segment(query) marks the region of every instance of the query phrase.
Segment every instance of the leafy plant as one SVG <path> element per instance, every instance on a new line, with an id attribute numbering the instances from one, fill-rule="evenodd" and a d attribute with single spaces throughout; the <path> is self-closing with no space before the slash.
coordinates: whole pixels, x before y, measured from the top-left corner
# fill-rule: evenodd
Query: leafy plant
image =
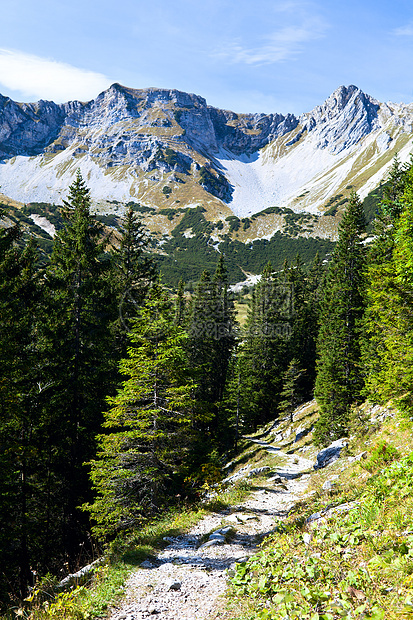
<path id="1" fill-rule="evenodd" d="M 389 463 L 393 461 L 398 459 L 400 455 L 398 451 L 395 447 L 383 440 L 376 444 L 371 452 L 370 458 L 362 462 L 362 467 L 371 473 L 376 471 L 380 469 Z"/>

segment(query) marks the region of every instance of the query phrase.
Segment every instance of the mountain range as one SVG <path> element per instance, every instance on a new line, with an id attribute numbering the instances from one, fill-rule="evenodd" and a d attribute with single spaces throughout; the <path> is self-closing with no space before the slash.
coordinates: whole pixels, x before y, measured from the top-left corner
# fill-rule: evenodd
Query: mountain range
<path id="1" fill-rule="evenodd" d="M 335 240 L 340 216 L 350 191 L 354 188 L 363 199 L 383 182 L 396 152 L 402 162 L 408 160 L 412 149 L 413 125 L 413 104 L 381 103 L 355 86 L 341 86 L 321 105 L 298 117 L 292 114 L 239 114 L 209 106 L 203 97 L 174 90 L 150 88 L 138 90 L 114 84 L 92 101 L 57 104 L 53 102 L 19 103 L 0 95 L 0 199 L 3 204 L 31 205 L 37 203 L 60 204 L 79 168 L 91 191 L 94 208 L 103 216 L 120 216 L 128 203 L 141 211 L 142 218 L 157 240 L 160 252 L 164 252 L 169 241 L 178 235 L 186 239 L 207 233 L 208 245 L 216 251 L 227 241 L 236 241 L 248 247 L 258 241 L 272 240 L 275 234 L 304 239 Z M 38 209 L 31 218 L 51 235 L 54 231 Z M 194 220 L 203 223 L 200 231 Z"/>

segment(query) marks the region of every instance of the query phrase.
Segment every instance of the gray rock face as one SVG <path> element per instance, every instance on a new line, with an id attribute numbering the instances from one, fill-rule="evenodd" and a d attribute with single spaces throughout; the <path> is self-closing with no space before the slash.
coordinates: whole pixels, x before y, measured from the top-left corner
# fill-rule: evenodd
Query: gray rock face
<path id="1" fill-rule="evenodd" d="M 208 106 L 203 97 L 174 90 L 154 89 L 134 90 L 115 84 L 88 103 L 74 102 L 58 105 L 47 100 L 31 104 L 20 104 L 0 95 L 0 156 L 4 158 L 19 155 L 31 155 L 40 153 L 59 138 L 58 143 L 50 147 L 49 152 L 64 150 L 75 140 L 88 149 L 104 149 L 106 162 L 114 165 L 120 162 L 144 164 L 166 140 L 122 131 L 117 125 L 125 121 L 132 122 L 135 129 L 152 128 L 167 128 L 179 125 L 184 131 L 183 135 L 174 137 L 174 141 L 183 142 L 209 156 L 220 149 L 228 149 L 236 155 L 255 152 L 276 138 L 294 130 L 300 121 L 304 127 L 295 141 L 306 131 L 318 132 L 320 146 L 326 146 L 338 150 L 355 143 L 372 129 L 377 118 L 378 103 L 354 86 L 339 88 L 325 103 L 299 119 L 290 114 L 246 114 L 242 115 Z"/>
<path id="2" fill-rule="evenodd" d="M 10 98 L 0 95 L 0 158 L 4 159 L 18 155 L 35 155 L 41 153 L 49 144 L 55 140 L 69 110 L 69 106 L 60 106 L 52 102 L 41 101 L 31 104 L 22 104 L 14 102 Z"/>
<path id="3" fill-rule="evenodd" d="M 4 161 L 19 155 L 30 156 L 42 154 L 53 156 L 66 151 L 69 157 L 88 156 L 103 169 L 126 166 L 145 173 L 154 170 L 164 173 L 174 172 L 189 175 L 193 164 L 199 168 L 194 159 L 195 151 L 208 159 L 200 183 L 210 194 L 226 202 L 231 201 L 232 189 L 213 157 L 224 149 L 233 150 L 236 154 L 256 151 L 277 136 L 283 134 L 296 126 L 298 120 L 292 116 L 254 114 L 241 116 L 209 106 L 202 97 L 174 90 L 154 89 L 135 90 L 115 84 L 88 103 L 72 102 L 63 105 L 42 101 L 32 104 L 20 104 L 0 95 L 0 158 Z"/>
<path id="4" fill-rule="evenodd" d="M 217 146 L 227 149 L 236 155 L 255 152 L 276 138 L 283 135 L 296 128 L 298 124 L 298 119 L 293 115 L 289 114 L 286 116 L 279 114 L 252 114 L 238 115 L 232 112 L 221 110 L 211 107 L 208 108 L 216 137 Z"/>
<path id="5" fill-rule="evenodd" d="M 341 451 L 344 447 L 348 445 L 348 440 L 343 438 L 336 441 L 331 444 L 327 447 L 322 450 L 317 454 L 317 458 L 316 462 L 313 466 L 315 470 L 323 468 L 331 464 L 337 460 L 340 456 Z"/>
<path id="6" fill-rule="evenodd" d="M 327 148 L 333 153 L 337 153 L 355 144 L 375 129 L 378 125 L 378 113 L 380 106 L 379 102 L 364 93 L 354 85 L 347 87 L 341 86 L 329 97 L 323 105 L 317 107 L 311 112 L 300 117 L 304 132 L 312 133 L 316 136 L 319 148 Z"/>
<path id="7" fill-rule="evenodd" d="M 340 87 L 324 103 L 298 118 L 291 114 L 239 114 L 209 106 L 203 97 L 175 90 L 151 88 L 138 90 L 115 84 L 89 102 L 74 101 L 59 105 L 49 101 L 33 103 L 18 103 L 0 95 L 0 161 L 5 164 L 1 181 L 4 192 L 21 201 L 41 200 L 50 201 L 52 187 L 58 193 L 73 180 L 73 172 L 82 160 L 92 177 L 98 169 L 105 183 L 105 197 L 135 196 L 158 183 L 185 184 L 190 177 L 211 195 L 229 204 L 237 189 L 235 180 L 233 186 L 225 176 L 222 161 L 246 157 L 258 157 L 259 150 L 291 132 L 291 138 L 282 143 L 282 150 L 307 140 L 318 148 L 337 154 L 352 146 L 390 120 L 404 132 L 413 131 L 413 107 L 381 104 L 355 86 Z M 392 132 L 383 131 L 376 144 L 380 152 L 385 152 L 393 141 Z M 36 162 L 13 162 L 12 158 L 20 156 L 25 158 L 37 156 Z"/>
<path id="8" fill-rule="evenodd" d="M 115 84 L 88 103 L 75 102 L 59 105 L 44 100 L 33 104 L 20 104 L 0 95 L 0 157 L 7 158 L 12 156 L 40 154 L 50 144 L 49 152 L 54 153 L 69 147 L 75 141 L 88 150 L 106 150 L 104 157 L 106 164 L 130 163 L 134 162 L 140 164 L 147 162 L 160 146 L 167 144 L 164 138 L 154 135 L 152 139 L 142 132 L 123 131 L 119 124 L 126 121 L 132 123 L 134 129 L 154 128 L 165 129 L 179 125 L 182 135 L 173 136 L 174 141 L 183 142 L 208 156 L 223 148 L 229 149 L 236 153 L 254 152 L 275 138 L 296 127 L 298 121 L 293 115 L 259 114 L 239 115 L 208 106 L 203 97 L 174 90 L 154 89 L 135 90 Z"/>

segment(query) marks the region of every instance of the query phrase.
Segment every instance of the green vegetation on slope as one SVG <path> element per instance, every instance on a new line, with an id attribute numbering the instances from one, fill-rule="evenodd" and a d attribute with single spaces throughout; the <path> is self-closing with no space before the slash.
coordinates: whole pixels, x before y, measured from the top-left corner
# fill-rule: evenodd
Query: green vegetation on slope
<path id="1" fill-rule="evenodd" d="M 273 534 L 266 538 L 259 553 L 247 561 L 238 564 L 231 580 L 225 612 L 220 616 L 226 620 L 324 620 L 349 619 L 393 620 L 411 617 L 413 610 L 413 468 L 413 443 L 411 437 L 411 424 L 402 421 L 399 413 L 388 408 L 377 409 L 366 403 L 357 413 L 358 422 L 357 435 L 349 444 L 346 455 L 324 470 L 313 472 L 310 483 L 311 495 L 296 505 L 286 520 L 278 522 Z M 329 490 L 322 490 L 326 480 L 334 480 Z M 365 457 L 352 460 L 348 458 L 359 454 Z M 370 421 L 373 413 L 377 416 L 375 422 Z"/>
<path id="2" fill-rule="evenodd" d="M 126 205 L 146 217 L 156 213 L 166 216 L 171 223 L 178 216 L 184 214 L 182 218 L 172 231 L 172 236 L 159 247 L 161 254 L 155 249 L 154 254 L 165 282 L 175 288 L 181 278 L 186 282 L 196 282 L 200 277 L 204 269 L 213 271 L 220 253 L 225 253 L 230 283 L 236 283 L 246 278 L 244 272 L 260 273 L 269 259 L 275 268 L 280 269 L 285 259 L 292 261 L 298 253 L 308 265 L 318 252 L 323 259 L 331 253 L 334 247 L 334 242 L 318 238 L 296 236 L 301 226 L 315 216 L 304 213 L 296 214 L 289 209 L 269 208 L 261 213 L 285 213 L 287 228 L 286 233 L 277 232 L 271 240 L 261 239 L 246 243 L 232 239 L 231 235 L 240 229 L 247 230 L 252 220 L 256 219 L 259 214 L 243 219 L 232 216 L 225 218 L 229 223 L 229 233 L 216 242 L 211 239 L 211 235 L 223 229 L 222 220 L 215 224 L 205 219 L 205 209 L 201 206 L 193 208 L 164 208 L 157 211 L 153 208 L 131 202 Z M 4 209 L 8 217 L 14 222 L 21 222 L 25 230 L 35 237 L 46 258 L 50 255 L 53 243 L 49 234 L 33 222 L 29 215 L 36 214 L 46 217 L 58 231 L 65 225 L 58 206 L 45 203 L 31 203 L 20 209 L 4 205 Z M 97 214 L 96 218 L 109 229 L 119 230 L 121 217 L 113 214 L 107 215 Z"/>

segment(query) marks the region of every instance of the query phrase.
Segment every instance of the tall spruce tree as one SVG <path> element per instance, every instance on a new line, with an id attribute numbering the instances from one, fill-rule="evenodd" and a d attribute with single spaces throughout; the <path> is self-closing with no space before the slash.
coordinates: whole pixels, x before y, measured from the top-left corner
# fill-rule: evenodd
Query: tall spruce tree
<path id="1" fill-rule="evenodd" d="M 294 359 L 306 371 L 302 378 L 301 387 L 303 397 L 312 398 L 314 387 L 316 371 L 316 343 L 318 332 L 319 311 L 318 296 L 323 270 L 319 255 L 316 256 L 309 270 L 305 269 L 299 254 L 293 263 L 285 268 L 283 277 L 291 286 L 292 307 L 291 318 L 291 333 L 288 344 L 286 365 Z"/>
<path id="2" fill-rule="evenodd" d="M 171 500 L 171 496 L 180 491 L 191 447 L 191 438 L 193 434 L 193 385 L 188 368 L 187 354 L 185 349 L 186 333 L 174 320 L 174 311 L 170 300 L 159 284 L 151 289 L 144 306 L 138 310 L 137 318 L 132 321 L 132 328 L 129 333 L 130 345 L 127 358 L 120 363 L 121 372 L 126 378 L 116 396 L 108 399 L 111 408 L 105 415 L 104 427 L 108 431 L 99 437 L 98 458 L 92 462 L 91 478 L 97 494 L 94 502 L 86 507 L 96 522 L 95 534 L 104 537 L 135 526 L 148 516 L 156 513 Z"/>
<path id="3" fill-rule="evenodd" d="M 41 382 L 40 372 L 41 362 L 37 332 L 39 325 L 39 308 L 41 304 L 41 290 L 37 265 L 37 253 L 32 239 L 26 245 L 21 236 L 20 228 L 16 227 L 0 231 L 0 461 L 0 604 L 10 595 L 24 597 L 32 580 L 31 569 L 40 564 L 43 557 L 42 547 L 47 544 L 43 528 L 47 511 L 43 502 L 45 481 L 42 422 L 38 399 Z M 24 245 L 23 249 L 16 244 Z"/>
<path id="4" fill-rule="evenodd" d="M 306 396 L 310 398 L 314 396 L 314 389 L 316 376 L 317 354 L 317 343 L 320 321 L 320 306 L 322 295 L 322 286 L 326 270 L 325 265 L 321 260 L 319 254 L 317 253 L 307 273 L 305 292 L 306 299 L 305 304 L 305 323 L 304 338 L 302 341 L 302 352 L 299 358 L 302 365 L 306 370 L 304 378 L 304 385 Z"/>
<path id="5" fill-rule="evenodd" d="M 364 299 L 365 289 L 364 271 L 365 251 L 362 242 L 362 235 L 365 229 L 365 223 L 362 204 L 354 191 L 350 197 L 347 207 L 339 226 L 339 238 L 326 277 L 321 305 L 321 320 L 318 341 L 318 360 L 315 396 L 320 406 L 320 417 L 315 427 L 315 437 L 318 442 L 324 444 L 346 435 L 348 431 L 349 419 L 351 405 L 359 399 L 363 384 L 363 377 L 360 365 L 361 349 L 360 332 L 365 303 Z"/>
<path id="6" fill-rule="evenodd" d="M 126 334 L 130 328 L 130 323 L 137 313 L 145 298 L 151 286 L 157 278 L 157 271 L 154 261 L 147 252 L 149 239 L 144 227 L 139 220 L 136 212 L 131 207 L 126 213 L 121 223 L 121 235 L 118 247 L 113 250 L 114 266 L 114 281 L 115 293 L 118 298 L 119 314 L 117 323 L 122 346 L 121 357 L 126 355 L 127 338 Z"/>
<path id="7" fill-rule="evenodd" d="M 412 165 L 404 176 L 402 193 L 394 193 L 393 218 L 388 223 L 385 239 L 387 250 L 386 254 L 375 251 L 368 272 L 369 281 L 368 294 L 368 307 L 366 315 L 367 333 L 369 337 L 367 352 L 365 359 L 367 375 L 367 395 L 376 402 L 385 402 L 390 399 L 394 399 L 399 407 L 411 417 L 413 409 L 413 392 L 412 388 L 413 368 L 413 322 L 411 316 L 411 309 L 413 301 L 413 176 Z"/>
<path id="8" fill-rule="evenodd" d="M 65 485 L 65 493 L 61 500 L 61 516 L 56 529 L 56 543 L 60 543 L 70 562 L 76 549 L 86 538 L 86 518 L 77 507 L 89 497 L 89 483 L 86 468 L 82 465 L 93 456 L 96 446 L 95 436 L 99 432 L 102 421 L 106 395 L 114 391 L 116 355 L 112 334 L 109 327 L 116 313 L 116 304 L 108 276 L 110 272 L 110 258 L 104 251 L 103 229 L 90 213 L 90 193 L 79 171 L 69 190 L 68 198 L 64 203 L 63 213 L 67 226 L 56 234 L 50 267 L 47 276 L 50 304 L 49 318 L 46 328 L 46 337 L 49 350 L 48 370 L 49 380 L 47 414 L 50 426 L 51 449 L 54 455 L 54 475 Z"/>
<path id="9" fill-rule="evenodd" d="M 194 371 L 197 385 L 196 394 L 197 405 L 200 415 L 198 419 L 205 418 L 204 429 L 208 431 L 212 438 L 226 441 L 227 421 L 221 414 L 221 407 L 229 364 L 236 340 L 234 303 L 228 292 L 228 278 L 223 256 L 221 254 L 213 279 L 206 270 L 202 275 L 192 298 L 189 314 L 188 327 L 189 339 L 188 343 L 190 363 Z"/>
<path id="10" fill-rule="evenodd" d="M 364 323 L 365 335 L 363 343 L 363 363 L 366 380 L 366 396 L 373 401 L 383 403 L 390 398 L 398 381 L 390 388 L 392 373 L 388 374 L 390 362 L 387 341 L 390 334 L 397 330 L 398 299 L 400 294 L 400 288 L 397 283 L 397 261 L 395 260 L 396 234 L 399 224 L 399 220 L 405 205 L 404 194 L 411 175 L 411 166 L 401 165 L 397 157 L 393 163 L 374 225 L 374 238 L 369 247 L 367 267 L 367 305 Z"/>
<path id="11" fill-rule="evenodd" d="M 303 384 L 303 379 L 306 373 L 306 370 L 300 367 L 299 361 L 297 358 L 293 358 L 289 364 L 287 369 L 283 374 L 283 386 L 280 395 L 280 401 L 279 408 L 281 413 L 290 416 L 290 422 L 293 423 L 293 412 L 299 405 L 305 401 L 305 390 Z"/>
<path id="12" fill-rule="evenodd" d="M 178 325 L 184 326 L 186 321 L 186 314 L 187 306 L 185 296 L 184 287 L 184 283 L 182 279 L 179 282 L 176 296 L 175 305 L 175 320 Z"/>
<path id="13" fill-rule="evenodd" d="M 269 262 L 262 273 L 260 282 L 256 286 L 253 292 L 246 323 L 246 333 L 241 351 L 240 365 L 241 381 L 241 396 L 240 413 L 242 422 L 246 430 L 256 429 L 258 425 L 277 417 L 280 391 L 282 387 L 282 374 L 288 363 L 287 353 L 290 339 L 293 304 L 292 286 L 285 277 L 286 269 L 280 274 L 275 273 Z"/>

